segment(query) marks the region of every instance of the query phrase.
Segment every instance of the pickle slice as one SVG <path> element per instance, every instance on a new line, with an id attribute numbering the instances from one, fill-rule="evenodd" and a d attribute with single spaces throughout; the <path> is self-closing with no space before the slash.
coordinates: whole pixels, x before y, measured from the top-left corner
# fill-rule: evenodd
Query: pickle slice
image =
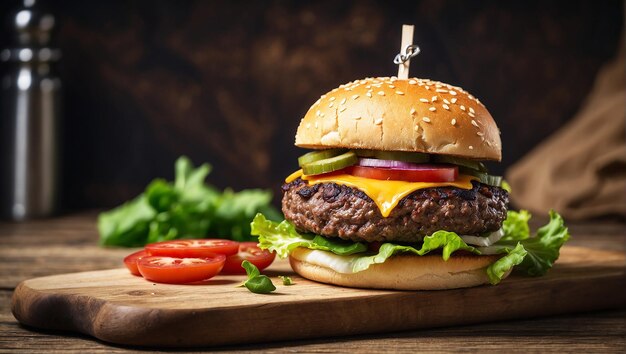
<path id="1" fill-rule="evenodd" d="M 483 163 L 476 161 L 459 157 L 444 155 L 433 155 L 434 160 L 435 162 L 452 164 L 468 168 L 477 171 L 486 173 L 487 169 Z"/>
<path id="2" fill-rule="evenodd" d="M 300 167 L 306 164 L 325 159 L 333 157 L 341 154 L 345 152 L 345 149 L 327 149 L 325 150 L 313 151 L 303 155 L 298 158 L 298 163 Z"/>
<path id="3" fill-rule="evenodd" d="M 305 175 L 314 175 L 326 173 L 338 170 L 356 164 L 358 161 L 358 157 L 353 151 L 349 151 L 345 153 L 340 155 L 325 159 L 319 160 L 309 163 L 303 165 L 302 168 Z"/>
<path id="4" fill-rule="evenodd" d="M 459 173 L 473 176 L 478 178 L 481 183 L 492 186 L 501 187 L 502 183 L 502 176 L 490 175 L 486 173 L 477 171 L 476 170 L 464 167 L 459 168 Z"/>
<path id="5" fill-rule="evenodd" d="M 425 163 L 430 160 L 430 156 L 427 154 L 415 152 L 389 151 L 374 150 L 362 149 L 358 149 L 360 150 L 355 150 L 356 154 L 361 157 L 371 157 L 384 160 L 392 160 L 409 162 L 416 163 Z"/>

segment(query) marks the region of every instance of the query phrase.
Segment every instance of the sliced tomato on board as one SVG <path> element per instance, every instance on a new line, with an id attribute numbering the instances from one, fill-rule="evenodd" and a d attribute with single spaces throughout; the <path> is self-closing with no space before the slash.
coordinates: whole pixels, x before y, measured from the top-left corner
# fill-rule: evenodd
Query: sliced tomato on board
<path id="1" fill-rule="evenodd" d="M 201 258 L 216 253 L 228 256 L 238 253 L 239 243 L 235 241 L 222 239 L 191 239 L 189 240 L 177 240 L 148 244 L 145 248 L 150 255 L 155 256 L 163 256 L 179 258 Z"/>
<path id="2" fill-rule="evenodd" d="M 266 268 L 275 260 L 275 254 L 267 250 L 263 250 L 259 248 L 256 242 L 242 242 L 239 246 L 239 251 L 237 254 L 227 257 L 221 273 L 224 274 L 247 274 L 241 264 L 245 259 L 255 265 L 260 271 Z"/>
<path id="3" fill-rule="evenodd" d="M 143 250 L 132 253 L 124 258 L 124 263 L 131 273 L 132 274 L 137 276 L 141 276 L 138 269 L 137 264 L 137 263 L 141 258 L 149 256 L 145 249 Z"/>
<path id="4" fill-rule="evenodd" d="M 150 256 L 141 258 L 137 264 L 140 274 L 146 279 L 154 282 L 174 284 L 183 284 L 201 281 L 208 279 L 218 274 L 223 268 L 226 256 L 222 254 L 213 254 L 200 258 L 184 258 L 157 256 Z"/>
<path id="5" fill-rule="evenodd" d="M 458 176 L 458 167 L 451 165 L 444 165 L 422 164 L 417 167 L 409 168 L 384 168 L 364 166 L 353 166 L 350 173 L 355 176 L 373 179 L 384 180 L 393 180 L 413 182 L 452 182 L 456 180 Z"/>

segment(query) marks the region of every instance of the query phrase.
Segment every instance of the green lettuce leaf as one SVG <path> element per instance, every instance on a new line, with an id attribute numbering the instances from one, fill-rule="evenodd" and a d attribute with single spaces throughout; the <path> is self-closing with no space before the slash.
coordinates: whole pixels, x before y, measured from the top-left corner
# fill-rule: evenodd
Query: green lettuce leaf
<path id="1" fill-rule="evenodd" d="M 536 236 L 525 240 L 521 241 L 522 246 L 527 250 L 528 254 L 519 265 L 519 268 L 532 276 L 540 276 L 545 274 L 553 265 L 560 255 L 560 249 L 565 242 L 571 237 L 562 217 L 551 209 L 549 223 L 538 230 Z"/>
<path id="2" fill-rule="evenodd" d="M 501 240 L 504 241 L 518 240 L 522 240 L 526 239 L 530 237 L 530 231 L 528 223 L 531 217 L 531 215 L 528 211 L 524 210 L 520 210 L 519 212 L 513 211 L 507 211 L 507 217 L 503 223 L 503 227 L 504 235 Z"/>
<path id="3" fill-rule="evenodd" d="M 410 253 L 420 256 L 441 248 L 443 260 L 447 260 L 457 250 L 469 251 L 475 254 L 503 254 L 503 256 L 487 267 L 486 272 L 492 284 L 496 284 L 515 267 L 531 276 L 543 275 L 550 269 L 558 257 L 560 248 L 569 238 L 569 234 L 560 215 L 553 211 L 550 212 L 550 222 L 538 230 L 534 237 L 530 237 L 528 222 L 530 215 L 526 210 L 518 212 L 509 212 L 505 230 L 505 237 L 491 246 L 485 247 L 475 247 L 468 245 L 454 232 L 438 231 L 426 237 L 421 245 L 400 245 L 392 243 L 383 243 L 377 253 L 368 252 L 365 244 L 353 242 L 353 249 L 348 242 L 343 242 L 339 245 L 321 236 L 305 235 L 298 233 L 293 225 L 286 220 L 279 223 L 268 220 L 261 214 L 257 214 L 252 223 L 252 235 L 259 236 L 259 247 L 275 252 L 281 257 L 287 257 L 292 250 L 298 247 L 303 247 L 315 250 L 329 251 L 339 255 L 351 255 L 345 258 L 352 272 L 362 271 L 374 264 L 382 263 L 395 254 Z"/>
<path id="4" fill-rule="evenodd" d="M 320 236 L 309 235 L 305 235 L 298 233 L 293 225 L 289 222 L 285 220 L 279 223 L 268 219 L 262 214 L 258 213 L 254 218 L 251 224 L 251 235 L 259 236 L 258 240 L 260 248 L 269 250 L 276 253 L 280 258 L 286 258 L 292 250 L 298 247 L 328 251 L 341 255 L 350 255 L 367 251 L 367 245 L 348 241 L 341 241 L 324 238 Z"/>
<path id="5" fill-rule="evenodd" d="M 390 243 L 383 243 L 376 254 L 367 253 L 368 248 L 365 244 L 346 241 L 339 241 L 318 236 L 306 235 L 298 233 L 293 225 L 285 220 L 279 223 L 268 220 L 261 214 L 257 214 L 252 223 L 252 235 L 258 236 L 259 248 L 266 249 L 276 252 L 279 257 L 285 258 L 293 250 L 298 247 L 327 251 L 343 256 L 351 255 L 350 260 L 353 273 L 362 271 L 374 264 L 383 263 L 390 257 L 398 253 L 413 253 L 421 256 L 437 249 L 442 249 L 442 259 L 447 260 L 454 251 L 463 250 L 479 254 L 476 248 L 468 245 L 454 232 L 440 231 L 424 238 L 423 244 L 418 248 L 408 245 L 401 245 Z"/>

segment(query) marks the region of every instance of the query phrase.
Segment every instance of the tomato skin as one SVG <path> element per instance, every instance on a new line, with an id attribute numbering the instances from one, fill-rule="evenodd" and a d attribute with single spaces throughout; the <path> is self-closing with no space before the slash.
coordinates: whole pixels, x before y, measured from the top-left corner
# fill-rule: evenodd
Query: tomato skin
<path id="1" fill-rule="evenodd" d="M 381 180 L 395 180 L 413 182 L 452 182 L 458 178 L 458 169 L 456 166 L 448 165 L 423 165 L 418 169 L 400 169 L 384 168 L 360 166 L 353 166 L 352 169 L 351 174 L 355 176 Z"/>
<path id="2" fill-rule="evenodd" d="M 274 261 L 276 254 L 266 250 L 261 250 L 256 242 L 240 242 L 239 251 L 237 254 L 227 257 L 223 268 L 221 274 L 246 274 L 245 270 L 240 264 L 245 260 L 247 260 L 256 266 L 260 270 L 267 268 Z"/>
<path id="3" fill-rule="evenodd" d="M 131 273 L 132 274 L 137 276 L 141 276 L 137 266 L 138 261 L 144 257 L 150 256 L 149 255 L 145 249 L 133 253 L 129 255 L 124 258 L 124 263 Z"/>
<path id="4" fill-rule="evenodd" d="M 155 282 L 173 284 L 183 284 L 201 281 L 208 279 L 218 274 L 224 266 L 226 256 L 222 254 L 213 254 L 212 256 L 200 258 L 179 258 L 173 257 L 151 256 L 142 258 L 137 264 L 140 274 L 146 279 Z"/>
<path id="5" fill-rule="evenodd" d="M 160 242 L 146 245 L 145 249 L 151 256 L 159 256 L 179 258 L 200 258 L 217 253 L 229 256 L 237 253 L 239 248 L 239 243 L 235 241 L 222 239 L 192 239 L 186 240 L 177 240 Z"/>

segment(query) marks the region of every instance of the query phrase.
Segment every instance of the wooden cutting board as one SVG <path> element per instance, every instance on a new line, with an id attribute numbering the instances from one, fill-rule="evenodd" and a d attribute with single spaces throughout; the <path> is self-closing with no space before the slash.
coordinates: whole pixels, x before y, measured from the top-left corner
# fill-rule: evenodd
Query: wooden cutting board
<path id="1" fill-rule="evenodd" d="M 466 289 L 435 291 L 383 291 L 343 288 L 312 282 L 294 275 L 286 261 L 275 262 L 265 273 L 270 276 L 289 275 L 295 280 L 295 285 L 283 286 L 277 278 L 273 278 L 278 290 L 270 295 L 253 294 L 238 285 L 244 276 L 219 276 L 202 285 L 172 285 L 156 284 L 131 275 L 125 268 L 49 276 L 23 281 L 15 290 L 12 301 L 12 312 L 19 322 L 33 327 L 81 332 L 110 343 L 149 346 L 187 347 L 250 343 L 395 331 L 457 325 L 613 308 L 626 306 L 626 254 L 575 247 L 563 247 L 559 261 L 547 276 L 536 278 L 513 275 L 497 286 L 484 286 Z"/>

